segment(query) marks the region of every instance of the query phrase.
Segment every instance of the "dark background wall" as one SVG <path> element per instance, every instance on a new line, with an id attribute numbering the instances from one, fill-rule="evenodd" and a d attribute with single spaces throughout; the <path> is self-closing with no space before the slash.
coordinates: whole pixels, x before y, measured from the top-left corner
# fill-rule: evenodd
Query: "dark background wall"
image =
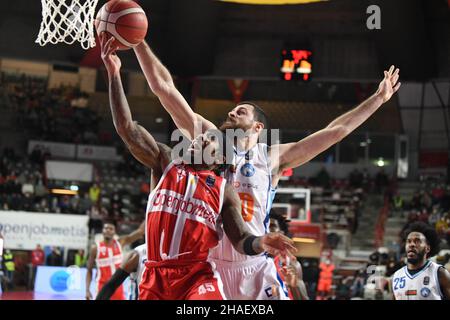
<path id="1" fill-rule="evenodd" d="M 448 3 L 444 0 L 331 0 L 327 2 L 304 5 L 274 6 L 255 6 L 231 4 L 210 0 L 139 0 L 149 18 L 149 29 L 147 40 L 155 51 L 174 74 L 185 76 L 196 75 L 206 75 L 242 77 L 278 77 L 281 50 L 287 42 L 308 45 L 314 52 L 315 78 L 371 79 L 379 77 L 380 70 L 393 62 L 401 67 L 403 78 L 415 80 L 432 77 L 450 77 L 450 23 Z M 34 43 L 38 32 L 41 18 L 41 1 L 15 0 L 0 15 L 0 56 L 46 61 L 63 61 L 78 63 L 85 53 L 79 45 L 49 45 L 42 47 Z M 382 30 L 371 31 L 366 28 L 366 7 L 371 4 L 378 4 L 382 11 Z M 121 54 L 126 69 L 138 69 L 138 64 L 132 52 L 125 52 Z"/>

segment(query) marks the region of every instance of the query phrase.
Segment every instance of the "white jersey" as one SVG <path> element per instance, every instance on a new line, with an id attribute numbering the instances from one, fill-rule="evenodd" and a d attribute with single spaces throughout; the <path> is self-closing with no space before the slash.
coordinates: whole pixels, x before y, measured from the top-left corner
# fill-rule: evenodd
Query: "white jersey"
<path id="1" fill-rule="evenodd" d="M 252 233 L 257 236 L 261 236 L 268 232 L 269 224 L 269 214 L 276 191 L 271 185 L 272 179 L 268 156 L 268 145 L 259 143 L 247 152 L 238 152 L 235 148 L 233 161 L 235 166 L 235 172 L 229 172 L 226 176 L 227 181 L 232 183 L 241 200 L 242 206 L 242 214 L 245 222 Z M 210 256 L 213 260 L 226 261 L 247 261 L 255 258 L 257 256 L 249 256 L 241 254 L 235 250 L 227 236 L 224 234 L 222 241 L 220 241 L 218 246 L 211 250 Z"/>
<path id="2" fill-rule="evenodd" d="M 443 296 L 440 287 L 438 275 L 438 271 L 442 266 L 433 262 L 428 260 L 422 270 L 412 276 L 408 271 L 407 266 L 405 266 L 394 273 L 392 280 L 392 289 L 396 300 L 442 300 Z"/>
<path id="3" fill-rule="evenodd" d="M 130 273 L 129 278 L 130 278 L 129 299 L 127 300 L 138 300 L 138 296 L 139 296 L 138 292 L 139 286 L 141 280 L 142 274 L 145 268 L 145 263 L 147 260 L 147 250 L 146 243 L 135 248 L 134 251 L 138 252 L 139 258 L 139 262 L 137 268 L 138 269 L 134 272 Z"/>

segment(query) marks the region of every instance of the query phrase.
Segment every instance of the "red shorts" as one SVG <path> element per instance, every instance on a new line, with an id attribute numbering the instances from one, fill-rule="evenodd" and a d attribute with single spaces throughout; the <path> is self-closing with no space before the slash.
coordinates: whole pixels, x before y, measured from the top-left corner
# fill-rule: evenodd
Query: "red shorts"
<path id="1" fill-rule="evenodd" d="M 125 300 L 125 295 L 123 289 L 123 285 L 119 286 L 109 300 Z M 99 282 L 97 288 L 97 293 L 99 293 L 104 285 L 106 284 L 106 282 L 104 283 Z"/>
<path id="2" fill-rule="evenodd" d="M 154 266 L 150 263 L 147 264 L 139 287 L 139 300 L 223 300 L 222 289 L 222 283 L 219 276 L 208 262 L 198 262 L 198 263 L 181 266 Z"/>
<path id="3" fill-rule="evenodd" d="M 322 292 L 327 292 L 331 290 L 332 282 L 332 281 L 323 280 L 319 280 L 317 288 L 317 291 Z"/>

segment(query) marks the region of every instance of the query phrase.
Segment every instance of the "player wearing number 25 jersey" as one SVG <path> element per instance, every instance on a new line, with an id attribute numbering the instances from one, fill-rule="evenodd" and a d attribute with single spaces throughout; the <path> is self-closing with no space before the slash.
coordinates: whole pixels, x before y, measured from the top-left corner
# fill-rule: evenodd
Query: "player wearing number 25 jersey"
<path id="1" fill-rule="evenodd" d="M 272 254 L 286 253 L 295 249 L 291 240 L 279 234 L 274 233 L 256 236 L 251 233 L 242 218 L 240 201 L 235 191 L 220 175 L 220 171 L 227 168 L 223 149 L 227 144 L 223 136 L 208 132 L 198 135 L 183 152 L 182 159 L 172 158 L 172 150 L 164 144 L 157 143 L 149 132 L 132 119 L 131 112 L 122 85 L 120 73 L 121 62 L 112 46 L 114 38 L 107 39 L 102 35 L 101 40 L 102 58 L 108 71 L 110 103 L 114 125 L 119 135 L 135 158 L 152 170 L 152 179 L 159 182 L 149 196 L 146 219 L 146 229 L 147 261 L 139 288 L 139 299 L 223 299 L 220 277 L 216 276 L 213 264 L 208 262 L 209 250 L 216 246 L 221 236 L 222 227 L 237 251 L 243 254 L 256 255 L 266 251 Z"/>
<path id="2" fill-rule="evenodd" d="M 444 267 L 429 260 L 433 256 L 438 253 L 440 240 L 434 228 L 427 224 L 422 222 L 415 222 L 403 233 L 406 237 L 405 244 L 405 249 L 407 256 L 407 265 L 395 272 L 392 278 L 392 291 L 396 300 L 435 300 L 450 299 L 450 274 Z"/>

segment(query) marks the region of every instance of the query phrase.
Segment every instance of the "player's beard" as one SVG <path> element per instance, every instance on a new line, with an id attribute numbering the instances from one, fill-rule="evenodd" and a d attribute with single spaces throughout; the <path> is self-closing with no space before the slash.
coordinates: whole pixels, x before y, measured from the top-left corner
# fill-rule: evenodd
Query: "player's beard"
<path id="1" fill-rule="evenodd" d="M 407 258 L 407 262 L 412 265 L 414 266 L 419 264 L 422 261 L 426 254 L 424 250 L 422 251 L 415 252 L 415 256 L 413 257 Z"/>

